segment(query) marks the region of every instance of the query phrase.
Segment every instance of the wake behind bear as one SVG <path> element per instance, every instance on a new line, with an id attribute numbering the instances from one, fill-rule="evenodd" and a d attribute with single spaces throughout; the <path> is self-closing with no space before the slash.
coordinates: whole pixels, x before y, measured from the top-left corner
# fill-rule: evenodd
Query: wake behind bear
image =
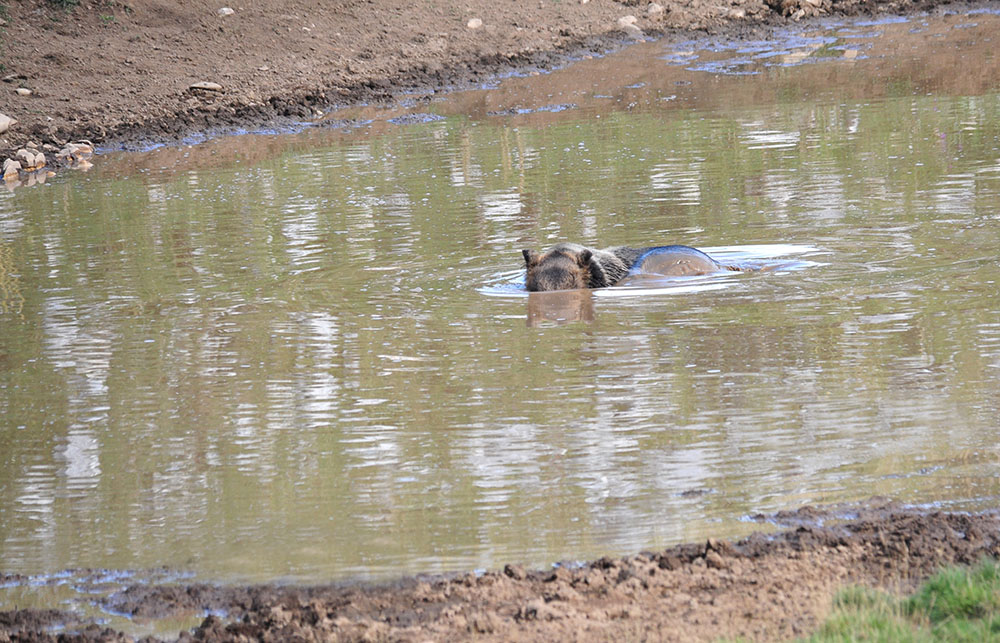
<path id="1" fill-rule="evenodd" d="M 612 287 L 634 271 L 648 272 L 667 277 L 703 275 L 726 270 L 740 271 L 738 267 L 721 265 L 704 252 L 688 246 L 678 245 L 637 248 L 621 246 L 598 250 L 571 243 L 561 243 L 542 253 L 529 249 L 522 250 L 527 270 L 525 284 L 527 289 L 531 292 Z"/>

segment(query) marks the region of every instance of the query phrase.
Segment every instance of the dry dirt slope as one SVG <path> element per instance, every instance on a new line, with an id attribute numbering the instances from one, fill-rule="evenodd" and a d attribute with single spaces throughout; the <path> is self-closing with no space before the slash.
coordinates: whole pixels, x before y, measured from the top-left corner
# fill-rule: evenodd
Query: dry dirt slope
<path id="1" fill-rule="evenodd" d="M 390 98 L 405 85 L 431 93 L 444 86 L 465 83 L 513 66 L 557 64 L 567 52 L 621 45 L 633 37 L 647 37 L 678 30 L 711 30 L 735 36 L 810 15 L 899 12 L 949 5 L 941 0 L 658 0 L 430 0 L 412 4 L 365 0 L 0 0 L 0 78 L 0 112 L 17 121 L 0 139 L 0 151 L 12 151 L 31 141 L 56 145 L 83 138 L 107 144 L 175 137 L 191 132 L 261 124 L 280 118 L 306 118 L 333 105 Z M 190 89 L 197 82 L 217 83 L 219 91 Z M 618 22 L 634 15 L 634 27 Z"/>

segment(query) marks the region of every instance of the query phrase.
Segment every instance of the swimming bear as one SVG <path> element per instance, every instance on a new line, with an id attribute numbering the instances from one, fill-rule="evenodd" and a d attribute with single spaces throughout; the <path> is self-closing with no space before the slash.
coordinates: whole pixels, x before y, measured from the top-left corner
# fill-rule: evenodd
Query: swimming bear
<path id="1" fill-rule="evenodd" d="M 641 270 L 665 276 L 685 276 L 700 275 L 725 270 L 740 271 L 738 267 L 721 265 L 705 253 L 691 247 L 678 245 L 637 248 L 621 246 L 598 250 L 572 243 L 560 243 L 543 253 L 528 249 L 522 250 L 527 270 L 525 284 L 529 291 L 545 291 L 587 288 L 601 288 L 615 285 L 634 270 Z"/>

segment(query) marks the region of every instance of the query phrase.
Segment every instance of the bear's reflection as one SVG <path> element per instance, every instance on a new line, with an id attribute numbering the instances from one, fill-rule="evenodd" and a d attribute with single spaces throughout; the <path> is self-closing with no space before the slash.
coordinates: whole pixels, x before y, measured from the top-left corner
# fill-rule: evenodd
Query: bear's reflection
<path id="1" fill-rule="evenodd" d="M 560 325 L 579 321 L 593 322 L 595 315 L 592 290 L 586 289 L 572 290 L 537 292 L 531 292 L 528 297 L 527 314 L 527 326 L 534 327 L 547 323 Z"/>

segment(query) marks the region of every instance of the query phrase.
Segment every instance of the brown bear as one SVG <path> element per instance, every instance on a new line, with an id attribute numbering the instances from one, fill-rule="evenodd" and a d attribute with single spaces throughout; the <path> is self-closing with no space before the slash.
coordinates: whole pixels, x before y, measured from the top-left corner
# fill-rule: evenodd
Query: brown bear
<path id="1" fill-rule="evenodd" d="M 601 288 L 615 285 L 632 271 L 643 271 L 665 276 L 685 276 L 706 274 L 723 270 L 741 270 L 737 267 L 721 265 L 705 253 L 691 247 L 679 245 L 636 248 L 621 246 L 598 250 L 571 243 L 560 243 L 543 253 L 528 249 L 522 250 L 527 270 L 525 284 L 529 291 L 545 291 L 587 288 Z"/>

